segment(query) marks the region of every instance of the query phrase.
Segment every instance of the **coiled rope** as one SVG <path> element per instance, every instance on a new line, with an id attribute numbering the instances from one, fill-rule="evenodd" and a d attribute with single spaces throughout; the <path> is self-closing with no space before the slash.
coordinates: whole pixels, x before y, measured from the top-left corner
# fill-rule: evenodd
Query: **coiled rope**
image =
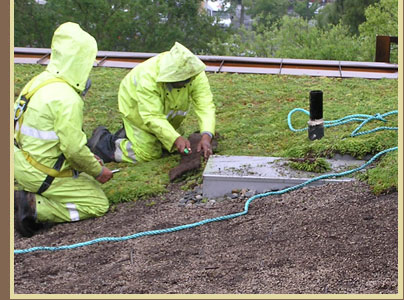
<path id="1" fill-rule="evenodd" d="M 394 110 L 383 114 L 378 113 L 374 115 L 360 114 L 356 114 L 347 116 L 337 120 L 328 121 L 324 121 L 324 127 L 331 127 L 341 125 L 349 122 L 358 121 L 363 122 L 352 132 L 350 136 L 354 137 L 356 136 L 363 135 L 371 133 L 382 130 L 398 130 L 398 127 L 389 127 L 383 126 L 372 129 L 367 131 L 359 132 L 365 124 L 373 120 L 377 120 L 387 122 L 386 117 L 393 114 L 398 114 L 398 110 Z M 304 131 L 308 129 L 308 127 L 299 129 L 294 128 L 291 123 L 291 118 L 293 114 L 300 111 L 308 115 L 310 115 L 308 111 L 304 109 L 300 108 L 295 108 L 289 112 L 287 122 L 288 120 L 288 125 L 290 129 L 295 132 L 299 132 Z"/>
<path id="2" fill-rule="evenodd" d="M 178 231 L 192 228 L 214 222 L 226 220 L 239 217 L 247 214 L 248 212 L 250 203 L 256 199 L 272 195 L 280 195 L 303 187 L 311 183 L 316 181 L 333 177 L 339 177 L 346 176 L 363 169 L 368 166 L 381 156 L 389 152 L 398 150 L 398 147 L 392 147 L 378 153 L 361 166 L 344 172 L 327 174 L 310 179 L 300 184 L 277 191 L 272 191 L 255 195 L 248 199 L 245 204 L 243 211 L 236 213 L 208 219 L 189 224 L 182 225 L 165 229 L 145 231 L 121 237 L 103 237 L 84 242 L 68 245 L 53 247 L 41 246 L 24 249 L 15 249 L 14 254 L 28 253 L 38 251 L 54 251 L 67 250 L 91 245 L 103 242 L 116 242 L 129 240 L 145 236 L 156 235 Z M 398 127 L 381 127 L 371 130 L 359 133 L 357 133 L 365 124 L 372 120 L 378 120 L 386 122 L 385 117 L 392 114 L 398 114 L 398 111 L 393 111 L 382 115 L 378 114 L 374 116 L 359 114 L 361 115 L 353 115 L 334 121 L 325 121 L 327 127 L 335 126 L 347 123 L 353 121 L 363 121 L 353 132 L 351 136 L 361 135 L 381 130 L 398 130 Z M 301 111 L 309 114 L 306 110 L 298 108 L 291 111 L 288 116 L 288 124 L 290 129 L 296 132 L 308 129 L 294 129 L 291 124 L 291 116 L 294 112 Z"/>

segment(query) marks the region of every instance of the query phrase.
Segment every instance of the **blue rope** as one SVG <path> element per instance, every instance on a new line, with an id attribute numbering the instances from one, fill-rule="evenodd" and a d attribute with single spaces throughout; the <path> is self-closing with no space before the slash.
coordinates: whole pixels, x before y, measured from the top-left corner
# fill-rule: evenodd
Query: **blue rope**
<path id="1" fill-rule="evenodd" d="M 387 122 L 386 117 L 393 114 L 398 114 L 398 110 L 394 110 L 384 114 L 369 115 L 365 114 L 356 114 L 347 116 L 337 120 L 328 121 L 324 121 L 324 127 L 331 127 L 341 125 L 349 122 L 358 121 L 362 122 L 351 134 L 352 137 L 371 133 L 382 130 L 398 130 L 398 127 L 388 127 L 384 126 L 373 129 L 368 131 L 358 132 L 364 125 L 373 120 L 377 120 Z M 299 129 L 295 129 L 292 125 L 291 120 L 292 115 L 297 112 L 302 112 L 308 115 L 310 115 L 308 111 L 304 109 L 300 108 L 295 108 L 289 112 L 287 121 L 290 129 L 295 132 L 299 132 L 304 131 L 308 129 L 308 127 Z"/>
<path id="2" fill-rule="evenodd" d="M 246 201 L 243 211 L 236 213 L 208 219 L 189 224 L 158 230 L 153 230 L 141 232 L 126 236 L 120 237 L 103 237 L 84 242 L 74 244 L 55 247 L 40 246 L 24 249 L 15 249 L 13 254 L 20 254 L 38 251 L 54 251 L 67 250 L 91 245 L 103 242 L 116 242 L 129 240 L 145 236 L 155 235 L 173 232 L 192 228 L 214 222 L 226 220 L 239 217 L 248 213 L 250 203 L 256 199 L 272 195 L 278 195 L 296 190 L 316 181 L 333 177 L 340 177 L 348 175 L 361 170 L 365 168 L 381 156 L 389 152 L 398 150 L 398 147 L 392 147 L 378 153 L 360 167 L 343 172 L 322 175 L 308 180 L 300 184 L 277 191 L 273 191 L 253 196 Z M 374 116 L 364 115 L 354 115 L 343 118 L 336 121 L 325 121 L 330 126 L 334 126 L 357 120 L 362 121 L 361 125 L 353 131 L 356 132 L 371 120 L 378 120 L 385 121 L 383 118 L 391 114 L 398 113 L 397 111 L 393 111 L 382 115 L 378 114 Z M 297 111 L 308 113 L 306 110 L 298 108 L 291 111 L 288 116 L 288 122 L 289 126 L 292 131 L 301 131 L 306 129 L 299 129 L 297 130 L 292 127 L 290 120 L 292 114 Z M 376 130 L 371 130 L 367 132 L 351 135 L 353 136 L 373 132 Z M 395 129 L 390 127 L 383 127 L 383 129 Z M 333 124 L 339 122 L 341 124 Z"/>

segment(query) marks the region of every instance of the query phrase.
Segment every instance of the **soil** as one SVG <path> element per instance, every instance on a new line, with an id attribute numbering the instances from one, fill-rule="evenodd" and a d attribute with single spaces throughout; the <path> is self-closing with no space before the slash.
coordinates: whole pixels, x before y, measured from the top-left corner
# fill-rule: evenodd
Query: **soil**
<path id="1" fill-rule="evenodd" d="M 376 197 L 365 183 L 356 181 L 304 188 L 281 195 L 258 198 L 251 203 L 248 214 L 225 221 L 214 222 L 193 228 L 159 235 L 147 236 L 116 242 L 103 242 L 69 250 L 53 251 L 41 251 L 14 255 L 14 294 L 288 294 L 352 294 L 394 294 L 398 292 L 398 225 L 397 215 L 398 193 L 394 191 Z M 58 224 L 30 238 L 23 238 L 15 234 L 15 249 L 24 249 L 36 246 L 60 246 L 84 242 L 101 237 L 121 237 L 144 231 L 167 228 L 243 211 L 245 200 L 235 199 L 218 201 L 212 205 L 179 206 L 179 200 L 185 193 L 177 183 L 169 185 L 169 193 L 143 201 L 118 204 L 103 217 L 72 223 Z"/>

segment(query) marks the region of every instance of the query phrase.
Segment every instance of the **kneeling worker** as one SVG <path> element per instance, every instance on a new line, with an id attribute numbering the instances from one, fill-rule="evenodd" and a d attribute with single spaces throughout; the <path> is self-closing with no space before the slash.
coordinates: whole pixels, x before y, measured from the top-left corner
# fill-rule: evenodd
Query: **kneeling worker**
<path id="1" fill-rule="evenodd" d="M 121 82 L 118 95 L 118 103 L 124 127 L 113 135 L 103 126 L 97 127 L 88 143 L 91 150 L 105 162 L 123 162 L 150 161 L 161 157 L 163 148 L 170 152 L 177 150 L 180 154 L 191 150 L 189 140 L 181 136 L 180 126 L 192 105 L 198 120 L 199 127 L 202 137 L 197 146 L 197 152 L 202 152 L 206 160 L 212 152 L 211 147 L 211 141 L 215 131 L 215 107 L 208 79 L 205 73 L 205 64 L 185 47 L 179 43 L 175 43 L 170 51 L 164 52 L 149 59 L 132 69 Z"/>
<path id="2" fill-rule="evenodd" d="M 78 24 L 67 22 L 58 27 L 54 34 L 52 41 L 50 62 L 45 71 L 32 79 L 23 89 L 15 104 L 15 129 L 14 164 L 15 178 L 24 190 L 14 191 L 15 220 L 16 230 L 24 236 L 31 236 L 46 223 L 70 222 L 103 215 L 109 209 L 109 202 L 100 185 L 111 179 L 113 174 L 107 167 L 103 166 L 87 146 L 87 138 L 82 130 L 83 120 L 83 101 L 81 97 L 89 87 L 89 75 L 96 57 L 97 44 L 94 38 L 80 28 Z"/>

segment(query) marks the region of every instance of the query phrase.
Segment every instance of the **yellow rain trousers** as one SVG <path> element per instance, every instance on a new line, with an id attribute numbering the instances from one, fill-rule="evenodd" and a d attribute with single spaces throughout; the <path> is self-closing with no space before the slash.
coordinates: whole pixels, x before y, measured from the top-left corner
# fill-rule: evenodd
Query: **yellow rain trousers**
<path id="1" fill-rule="evenodd" d="M 118 97 L 119 110 L 124 123 L 127 139 L 118 139 L 116 143 L 115 160 L 129 162 L 154 160 L 161 156 L 163 147 L 171 153 L 175 150 L 174 142 L 181 134 L 180 126 L 192 105 L 194 111 L 197 116 L 200 132 L 206 132 L 215 133 L 215 107 L 207 76 L 204 71 L 206 67 L 200 59 L 178 42 L 169 51 L 164 52 L 140 64 L 130 71 L 121 82 Z M 182 88 L 172 88 L 171 82 L 183 81 L 189 78 L 193 79 Z"/>
<path id="2" fill-rule="evenodd" d="M 83 120 L 83 101 L 80 95 L 84 88 L 96 57 L 97 47 L 95 39 L 80 28 L 77 24 L 68 22 L 61 25 L 55 32 L 52 42 L 52 52 L 50 62 L 46 69 L 25 86 L 21 94 L 25 94 L 47 80 L 53 78 L 60 78 L 65 82 L 52 82 L 38 89 L 32 97 L 24 114 L 22 124 L 16 125 L 15 134 L 21 149 L 14 146 L 14 166 L 15 178 L 24 190 L 36 193 L 47 175 L 32 165 L 23 154 L 22 149 L 39 163 L 51 169 L 62 152 L 66 159 L 60 171 L 73 169 L 79 172 L 78 176 L 64 177 L 56 177 L 50 187 L 41 195 L 36 194 L 36 206 L 37 222 L 63 222 L 76 221 L 105 214 L 109 207 L 109 202 L 101 188 L 101 184 L 94 179 L 102 172 L 102 168 L 86 145 L 88 139 L 82 130 Z"/>

